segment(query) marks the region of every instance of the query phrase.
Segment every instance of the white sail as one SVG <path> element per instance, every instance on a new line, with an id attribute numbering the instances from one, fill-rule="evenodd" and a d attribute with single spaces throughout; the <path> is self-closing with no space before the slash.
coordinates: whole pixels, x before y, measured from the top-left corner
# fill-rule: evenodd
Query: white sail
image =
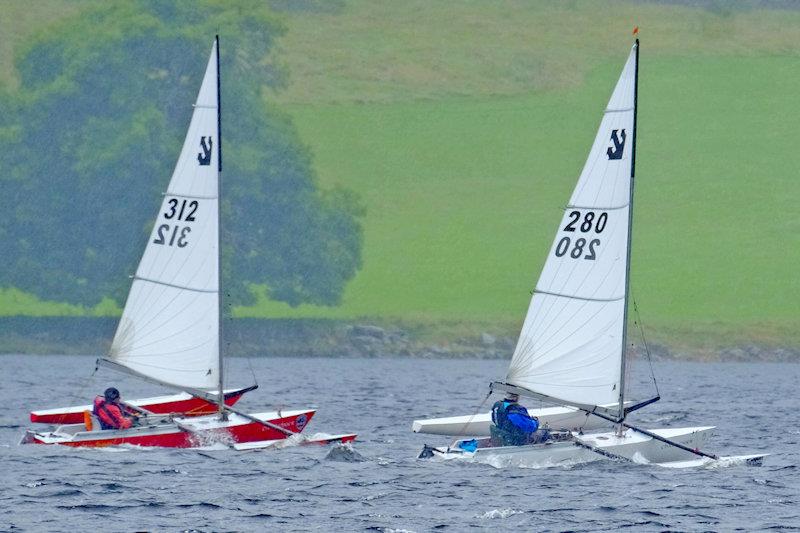
<path id="1" fill-rule="evenodd" d="M 219 312 L 218 187 L 219 153 L 217 65 L 215 42 L 196 103 L 187 135 L 143 256 L 139 265 L 111 348 L 110 359 L 130 369 L 160 381 L 179 386 L 216 390 L 219 378 Z"/>
<path id="2" fill-rule="evenodd" d="M 634 138 L 634 113 L 637 54 L 634 45 L 605 112 L 591 151 L 570 200 L 535 290 L 506 378 L 507 383 L 559 400 L 566 404 L 597 405 L 617 403 L 621 396 L 623 365 L 623 348 L 627 266 L 631 175 Z"/>

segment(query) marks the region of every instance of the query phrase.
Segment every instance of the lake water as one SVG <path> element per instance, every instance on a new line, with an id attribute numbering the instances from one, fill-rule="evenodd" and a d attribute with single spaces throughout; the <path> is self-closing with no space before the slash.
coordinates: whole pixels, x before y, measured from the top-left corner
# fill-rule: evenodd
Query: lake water
<path id="1" fill-rule="evenodd" d="M 319 411 L 305 432 L 359 432 L 353 453 L 320 446 L 245 453 L 221 449 L 204 450 L 132 449 L 99 450 L 17 445 L 33 409 L 85 403 L 108 386 L 117 385 L 128 398 L 165 392 L 103 369 L 91 378 L 95 359 L 88 357 L 0 355 L 0 461 L 0 530 L 18 531 L 117 530 L 283 531 L 328 530 L 363 531 L 462 531 L 475 528 L 539 531 L 605 531 L 628 527 L 643 530 L 717 531 L 800 530 L 800 404 L 797 393 L 800 364 L 715 364 L 664 362 L 654 365 L 663 400 L 636 413 L 632 419 L 645 427 L 716 425 L 719 430 L 706 449 L 724 455 L 764 452 L 773 453 L 762 467 L 697 468 L 678 470 L 608 461 L 554 468 L 500 468 L 459 462 L 435 463 L 415 459 L 424 443 L 446 444 L 447 438 L 413 434 L 409 428 L 414 418 L 472 413 L 483 399 L 489 380 L 503 376 L 507 361 L 383 359 L 232 359 L 229 363 L 229 386 L 248 385 L 256 375 L 260 388 L 248 394 L 238 405 L 253 412 L 278 407 L 317 407 Z M 642 399 L 646 394 L 647 365 L 639 362 L 634 369 Z"/>

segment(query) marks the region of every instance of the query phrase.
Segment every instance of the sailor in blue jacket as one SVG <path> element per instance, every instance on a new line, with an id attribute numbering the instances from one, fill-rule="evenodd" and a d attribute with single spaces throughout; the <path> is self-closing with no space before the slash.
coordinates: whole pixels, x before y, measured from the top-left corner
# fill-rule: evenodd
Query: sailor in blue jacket
<path id="1" fill-rule="evenodd" d="M 509 393 L 504 400 L 499 401 L 494 404 L 492 410 L 492 421 L 494 425 L 490 427 L 493 442 L 497 445 L 504 446 L 517 446 L 536 442 L 535 434 L 539 427 L 538 419 L 529 415 L 526 408 L 518 403 L 519 398 L 517 394 Z"/>

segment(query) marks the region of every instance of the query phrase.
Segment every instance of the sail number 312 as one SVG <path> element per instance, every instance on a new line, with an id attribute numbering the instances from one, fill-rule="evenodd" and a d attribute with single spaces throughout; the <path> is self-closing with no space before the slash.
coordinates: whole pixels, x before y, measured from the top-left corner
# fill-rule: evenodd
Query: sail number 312
<path id="1" fill-rule="evenodd" d="M 596 238 L 589 240 L 583 237 L 578 238 L 573 241 L 570 236 L 565 236 L 557 243 L 554 254 L 558 257 L 563 257 L 569 253 L 569 257 L 576 259 L 582 258 L 588 260 L 596 260 L 596 249 L 601 243 L 600 239 Z M 568 216 L 570 220 L 562 231 L 588 233 L 594 231 L 595 234 L 601 234 L 607 225 L 608 214 L 604 212 L 597 216 L 594 212 L 590 211 L 585 213 L 581 221 L 581 211 L 571 211 Z"/>
<path id="2" fill-rule="evenodd" d="M 171 246 L 175 245 L 181 248 L 185 247 L 188 243 L 187 238 L 192 229 L 188 226 L 179 227 L 178 225 L 163 224 L 158 227 L 156 237 L 152 243 Z M 197 201 L 192 201 L 188 202 L 184 199 L 181 203 L 178 199 L 173 198 L 168 201 L 168 209 L 163 215 L 165 219 L 187 222 L 195 222 L 195 214 L 199 205 Z"/>

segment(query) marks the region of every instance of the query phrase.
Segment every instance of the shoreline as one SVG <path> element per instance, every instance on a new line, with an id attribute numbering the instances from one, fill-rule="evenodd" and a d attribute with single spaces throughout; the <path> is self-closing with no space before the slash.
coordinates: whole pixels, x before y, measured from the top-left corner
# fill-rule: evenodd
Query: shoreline
<path id="1" fill-rule="evenodd" d="M 351 321 L 320 319 L 264 319 L 239 318 L 226 321 L 225 327 L 228 356 L 280 357 L 324 357 L 381 358 L 400 357 L 430 359 L 510 359 L 516 343 L 516 338 L 497 327 L 475 324 L 404 324 L 369 320 Z M 79 355 L 107 353 L 119 319 L 111 317 L 16 317 L 0 317 L 0 354 L 42 355 L 47 354 Z M 789 343 L 760 343 L 756 341 L 735 342 L 726 346 L 694 346 L 684 343 L 668 344 L 660 340 L 647 343 L 652 360 L 767 362 L 800 362 L 800 347 Z M 634 346 L 633 357 L 644 357 L 644 351 L 641 346 Z"/>

